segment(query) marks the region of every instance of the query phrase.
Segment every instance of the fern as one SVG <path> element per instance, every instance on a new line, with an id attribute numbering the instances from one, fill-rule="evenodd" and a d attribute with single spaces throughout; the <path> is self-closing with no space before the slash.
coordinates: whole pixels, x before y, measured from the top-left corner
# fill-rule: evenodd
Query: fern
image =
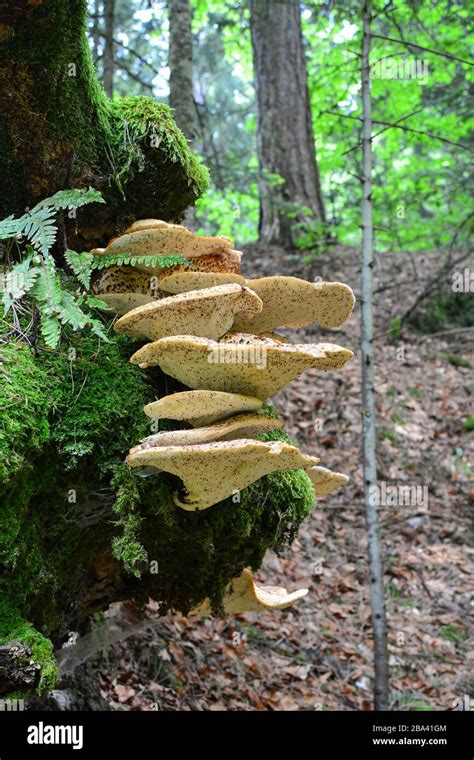
<path id="1" fill-rule="evenodd" d="M 67 250 L 64 255 L 67 263 L 81 284 L 87 289 L 90 287 L 90 280 L 94 265 L 94 256 L 89 253 L 78 253 L 71 250 Z"/>
<path id="2" fill-rule="evenodd" d="M 48 347 L 53 349 L 57 347 L 60 339 L 61 327 L 58 317 L 54 314 L 47 314 L 43 312 L 41 314 L 40 331 Z"/>
<path id="3" fill-rule="evenodd" d="M 11 216 L 0 222 L 0 240 L 15 239 L 18 244 L 25 238 L 28 242 L 24 247 L 19 245 L 18 249 L 23 258 L 12 266 L 0 281 L 0 289 L 5 314 L 26 295 L 38 311 L 40 319 L 40 331 L 48 348 L 56 348 L 60 340 L 62 325 L 69 325 L 74 331 L 88 327 L 101 339 L 108 341 L 107 335 L 101 322 L 93 316 L 92 308 L 105 308 L 106 304 L 92 296 L 79 293 L 73 294 L 66 289 L 53 259 L 49 254 L 57 233 L 55 215 L 60 209 L 77 208 L 89 202 L 104 202 L 97 190 L 73 190 L 61 190 L 51 197 L 41 201 L 30 211 L 18 218 Z M 90 254 L 81 254 L 67 250 L 65 257 L 80 285 L 88 289 L 95 258 Z"/>
<path id="4" fill-rule="evenodd" d="M 2 292 L 2 300 L 4 308 L 4 314 L 8 313 L 14 302 L 30 291 L 34 284 L 39 273 L 38 269 L 32 266 L 32 256 L 28 255 L 23 261 L 13 266 L 0 280 L 0 292 Z"/>
<path id="5" fill-rule="evenodd" d="M 118 266 L 125 265 L 134 266 L 138 264 L 144 264 L 148 266 L 152 266 L 161 268 L 165 268 L 177 265 L 185 265 L 192 268 L 196 267 L 188 259 L 178 254 L 169 255 L 147 254 L 137 256 L 127 253 L 119 254 L 106 254 L 98 256 L 94 256 L 94 268 L 100 269 L 114 265 Z"/>
<path id="6" fill-rule="evenodd" d="M 90 188 L 88 189 L 69 189 L 58 191 L 54 195 L 39 202 L 31 211 L 32 214 L 39 210 L 46 208 L 55 210 L 56 211 L 68 208 L 72 208 L 76 209 L 84 205 L 94 202 L 105 203 L 99 191 Z"/>

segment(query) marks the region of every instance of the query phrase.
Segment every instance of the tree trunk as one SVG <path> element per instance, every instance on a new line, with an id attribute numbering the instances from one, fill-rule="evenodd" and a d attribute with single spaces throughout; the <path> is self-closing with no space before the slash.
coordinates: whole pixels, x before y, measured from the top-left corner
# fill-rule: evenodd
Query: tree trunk
<path id="1" fill-rule="evenodd" d="M 96 66 L 99 58 L 100 36 L 100 20 L 101 16 L 100 9 L 100 0 L 94 0 L 94 11 L 92 31 L 93 49 L 93 60 Z"/>
<path id="2" fill-rule="evenodd" d="M 115 27 L 115 0 L 104 0 L 104 30 L 105 28 L 104 41 L 103 68 L 103 83 L 106 94 L 111 98 L 113 94 L 114 84 L 115 56 L 114 31 Z"/>
<path id="3" fill-rule="evenodd" d="M 265 242 L 279 242 L 288 247 L 294 246 L 296 234 L 293 228 L 296 222 L 311 225 L 325 221 L 325 212 L 316 158 L 307 80 L 307 74 L 301 27 L 300 4 L 297 0 L 250 0 L 250 19 L 258 113 L 257 141 L 260 170 L 260 239 Z"/>
<path id="4" fill-rule="evenodd" d="M 386 622 L 382 556 L 376 494 L 377 482 L 376 455 L 376 432 L 374 390 L 373 312 L 373 264 L 372 177 L 372 124 L 370 78 L 370 0 L 363 0 L 362 12 L 363 28 L 362 56 L 361 60 L 363 120 L 362 144 L 363 148 L 362 189 L 362 323 L 361 350 L 362 372 L 363 434 L 362 440 L 364 475 L 364 490 L 368 543 L 372 621 L 374 644 L 374 666 L 375 670 L 374 693 L 374 705 L 376 710 L 389 710 L 387 628 Z"/>
<path id="5" fill-rule="evenodd" d="M 175 121 L 192 145 L 197 137 L 197 122 L 193 91 L 192 34 L 192 12 L 189 0 L 169 0 L 169 19 L 170 35 L 169 48 L 170 90 L 169 101 Z"/>
<path id="6" fill-rule="evenodd" d="M 86 0 L 37 0 L 33 3 L 13 0 L 0 6 L 0 219 L 12 213 L 23 213 L 25 208 L 63 188 L 94 186 L 102 192 L 107 204 L 78 211 L 78 219 L 69 220 L 68 241 L 70 247 L 86 249 L 103 244 L 137 218 L 156 217 L 171 221 L 180 219 L 184 211 L 207 187 L 207 173 L 189 149 L 187 142 L 172 120 L 168 107 L 143 97 L 110 101 L 98 83 L 86 35 Z"/>

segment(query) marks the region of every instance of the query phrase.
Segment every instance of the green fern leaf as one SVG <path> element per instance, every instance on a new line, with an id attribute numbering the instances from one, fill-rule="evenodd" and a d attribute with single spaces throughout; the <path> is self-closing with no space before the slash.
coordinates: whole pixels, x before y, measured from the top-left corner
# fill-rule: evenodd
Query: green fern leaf
<path id="1" fill-rule="evenodd" d="M 89 322 L 92 332 L 100 338 L 106 342 L 111 342 L 107 335 L 104 329 L 103 325 L 98 319 L 92 318 Z"/>
<path id="2" fill-rule="evenodd" d="M 4 308 L 4 315 L 6 315 L 15 302 L 24 296 L 33 286 L 39 274 L 39 267 L 31 267 L 32 260 L 29 256 L 21 262 L 15 265 L 2 277 L 0 277 L 0 292 L 2 292 L 2 300 Z"/>
<path id="3" fill-rule="evenodd" d="M 196 267 L 186 258 L 180 255 L 169 255 L 163 256 L 155 254 L 149 254 L 138 256 L 126 253 L 122 254 L 108 254 L 94 257 L 95 261 L 94 268 L 100 269 L 111 266 L 120 266 L 124 265 L 135 266 L 138 264 L 144 264 L 148 266 L 152 266 L 161 268 L 165 268 L 178 265 L 185 265 L 192 268 Z"/>
<path id="4" fill-rule="evenodd" d="M 93 269 L 94 257 L 91 253 L 78 253 L 71 250 L 67 250 L 64 255 L 66 261 L 81 284 L 87 289 L 90 287 L 90 280 Z"/>
<path id="5" fill-rule="evenodd" d="M 11 215 L 0 222 L 0 240 L 8 239 L 13 237 L 20 233 L 21 227 L 20 220 L 15 218 Z"/>
<path id="6" fill-rule="evenodd" d="M 39 210 L 46 208 L 53 209 L 57 211 L 62 209 L 71 208 L 78 208 L 86 204 L 94 202 L 105 203 L 100 192 L 92 188 L 87 189 L 71 189 L 61 190 L 57 192 L 52 196 L 41 201 L 31 210 L 32 215 Z"/>
<path id="7" fill-rule="evenodd" d="M 60 308 L 63 293 L 61 283 L 53 264 L 53 267 L 43 266 L 39 268 L 39 274 L 33 286 L 32 293 L 39 303 L 49 307 L 55 306 Z"/>
<path id="8" fill-rule="evenodd" d="M 59 312 L 59 318 L 62 324 L 70 324 L 74 331 L 84 328 L 91 319 L 84 313 L 71 294 L 64 290 L 62 294 L 61 306 Z"/>
<path id="9" fill-rule="evenodd" d="M 41 318 L 40 325 L 40 331 L 44 339 L 47 346 L 52 349 L 56 348 L 59 342 L 61 331 L 60 323 L 57 315 L 53 314 L 40 313 Z"/>

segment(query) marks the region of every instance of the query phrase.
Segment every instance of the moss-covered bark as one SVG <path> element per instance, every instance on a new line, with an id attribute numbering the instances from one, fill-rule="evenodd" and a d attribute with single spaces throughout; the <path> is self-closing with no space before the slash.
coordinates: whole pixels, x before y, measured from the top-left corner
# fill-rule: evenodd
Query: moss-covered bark
<path id="1" fill-rule="evenodd" d="M 79 211 L 79 225 L 73 220 L 68 223 L 68 241 L 71 247 L 83 248 L 102 244 L 136 218 L 156 217 L 174 221 L 202 194 L 207 185 L 207 172 L 189 148 L 186 139 L 173 122 L 169 107 L 144 97 L 110 101 L 97 80 L 86 36 L 86 0 L 12 0 L 7 4 L 0 4 L 0 219 L 11 213 L 23 212 L 24 208 L 62 188 L 94 186 L 103 192 L 107 204 L 98 208 Z"/>
<path id="2" fill-rule="evenodd" d="M 161 601 L 163 611 L 172 608 L 187 611 L 209 596 L 217 612 L 226 585 L 246 567 L 259 568 L 266 550 L 285 545 L 314 505 L 312 486 L 304 471 L 279 473 L 265 477 L 240 493 L 240 500 L 229 499 L 203 512 L 186 512 L 176 507 L 171 498 L 180 481 L 163 473 L 143 479 L 122 465 L 127 450 L 149 432 L 149 421 L 141 409 L 171 381 L 156 371 L 142 372 L 127 362 L 132 347 L 128 339 L 116 338 L 101 347 L 96 339 L 70 334 L 70 345 L 56 351 L 42 350 L 37 356 L 22 342 L 0 348 L 0 428 L 6 432 L 0 438 L 0 461 L 5 465 L 0 475 L 0 644 L 17 639 L 29 645 L 39 666 L 40 689 L 50 688 L 56 675 L 52 647 L 63 641 L 71 630 L 83 630 L 91 616 L 113 601 L 130 598 L 146 601 L 150 595 Z"/>

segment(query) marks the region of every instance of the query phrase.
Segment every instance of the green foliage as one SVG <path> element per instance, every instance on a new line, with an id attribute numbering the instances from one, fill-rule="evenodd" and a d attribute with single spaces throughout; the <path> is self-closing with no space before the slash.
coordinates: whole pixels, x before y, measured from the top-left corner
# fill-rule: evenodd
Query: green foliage
<path id="1" fill-rule="evenodd" d="M 474 432 L 474 415 L 470 415 L 465 421 L 462 428 L 464 432 Z"/>
<path id="2" fill-rule="evenodd" d="M 165 268 L 181 264 L 195 268 L 195 266 L 187 259 L 179 254 L 162 256 L 151 254 L 138 256 L 126 253 L 108 254 L 98 257 L 94 257 L 93 268 L 99 269 L 115 265 L 119 266 L 124 265 L 134 266 L 139 263 L 154 267 Z"/>
<path id="3" fill-rule="evenodd" d="M 11 216 L 0 223 L 0 239 L 9 240 L 10 245 L 7 251 L 7 261 L 15 256 L 21 260 L 10 265 L 1 282 L 2 299 L 5 317 L 10 310 L 15 311 L 24 297 L 28 295 L 32 311 L 38 310 L 39 318 L 39 330 L 48 348 L 56 348 L 60 342 L 62 326 L 69 325 L 74 330 L 81 330 L 87 327 L 106 342 L 108 338 L 101 323 L 90 310 L 104 304 L 85 293 L 69 292 L 50 252 L 56 238 L 57 230 L 55 216 L 60 209 L 74 209 L 92 202 L 103 202 L 101 196 L 95 189 L 85 190 L 63 190 L 40 202 L 30 211 L 18 218 Z M 78 280 L 86 288 L 90 278 L 85 260 L 85 268 L 79 268 L 79 254 L 71 252 L 67 260 L 73 270 L 79 269 Z M 21 246 L 22 237 L 26 239 L 26 244 Z"/>
<path id="4" fill-rule="evenodd" d="M 443 290 L 432 298 L 426 300 L 422 305 L 413 315 L 410 320 L 412 325 L 418 330 L 423 333 L 434 333 L 440 331 L 448 325 L 463 327 L 474 327 L 474 298 L 468 294 L 462 293 L 455 293 Z"/>
<path id="5" fill-rule="evenodd" d="M 0 645 L 9 641 L 18 640 L 31 649 L 33 660 L 40 670 L 40 679 L 37 689 L 38 694 L 44 693 L 53 689 L 58 677 L 58 666 L 54 654 L 52 642 L 36 630 L 27 620 L 23 619 L 14 606 L 11 606 L 6 597 L 0 594 Z"/>

